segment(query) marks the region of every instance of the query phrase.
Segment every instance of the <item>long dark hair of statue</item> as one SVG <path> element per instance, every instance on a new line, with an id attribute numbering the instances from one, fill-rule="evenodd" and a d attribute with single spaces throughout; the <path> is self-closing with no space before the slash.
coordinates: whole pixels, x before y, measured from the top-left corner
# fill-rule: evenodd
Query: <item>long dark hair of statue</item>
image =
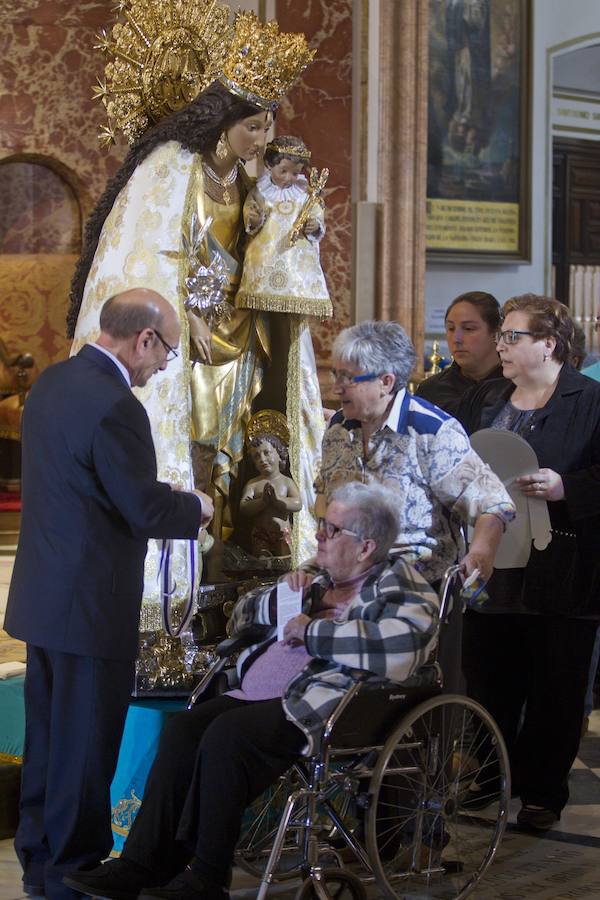
<path id="1" fill-rule="evenodd" d="M 137 167 L 159 144 L 175 139 L 189 152 L 204 152 L 214 149 L 223 130 L 229 128 L 237 122 L 261 112 L 261 109 L 233 95 L 219 82 L 214 82 L 194 100 L 181 110 L 162 120 L 146 132 L 129 151 L 121 167 L 109 182 L 86 223 L 82 252 L 71 283 L 70 306 L 67 316 L 67 336 L 73 338 L 83 296 L 84 288 L 93 262 L 103 225 L 110 212 L 117 197 Z"/>

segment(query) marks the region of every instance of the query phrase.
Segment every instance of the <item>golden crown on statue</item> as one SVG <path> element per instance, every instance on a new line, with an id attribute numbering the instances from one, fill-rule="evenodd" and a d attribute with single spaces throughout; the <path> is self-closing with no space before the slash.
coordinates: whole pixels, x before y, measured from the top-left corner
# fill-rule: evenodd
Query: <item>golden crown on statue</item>
<path id="1" fill-rule="evenodd" d="M 309 161 L 311 157 L 311 151 L 307 149 L 305 145 L 300 141 L 297 145 L 285 144 L 285 140 L 282 136 L 281 138 L 275 138 L 266 145 L 266 150 L 271 150 L 276 153 L 293 156 L 298 159 Z"/>
<path id="2" fill-rule="evenodd" d="M 275 107 L 313 58 L 316 52 L 309 49 L 304 34 L 280 33 L 278 24 L 273 20 L 263 24 L 252 11 L 238 11 L 234 23 L 234 36 L 219 79 L 230 91 L 252 103 L 266 109 Z"/>
<path id="3" fill-rule="evenodd" d="M 266 436 L 271 435 L 279 438 L 286 448 L 288 447 L 290 438 L 286 415 L 276 410 L 266 409 L 253 414 L 247 425 L 245 439 L 247 444 L 252 439 L 256 438 L 260 439 Z"/>
<path id="4" fill-rule="evenodd" d="M 105 29 L 97 37 L 96 47 L 111 57 L 105 68 L 105 81 L 99 80 L 93 95 L 104 103 L 109 121 L 98 136 L 104 145 L 114 144 L 117 131 L 122 131 L 129 143 L 135 142 L 151 125 L 190 102 L 211 83 L 218 79 L 233 93 L 264 109 L 273 108 L 314 56 L 302 34 L 281 34 L 276 22 L 261 23 L 254 13 L 239 11 L 230 25 L 230 7 L 215 0 L 119 0 L 116 8 L 123 18 L 112 27 L 110 36 Z"/>

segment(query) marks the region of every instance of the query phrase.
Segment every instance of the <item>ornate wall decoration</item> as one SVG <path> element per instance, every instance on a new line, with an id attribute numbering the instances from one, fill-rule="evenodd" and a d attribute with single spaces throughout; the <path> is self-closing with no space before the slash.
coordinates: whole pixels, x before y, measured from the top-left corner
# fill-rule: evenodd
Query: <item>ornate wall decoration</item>
<path id="1" fill-rule="evenodd" d="M 71 342 L 65 336 L 65 323 L 68 301 L 69 284 L 77 258 L 77 254 L 30 254 L 21 253 L 0 256 L 0 334 L 11 352 L 29 352 L 33 355 L 38 372 L 56 360 L 67 358 Z"/>

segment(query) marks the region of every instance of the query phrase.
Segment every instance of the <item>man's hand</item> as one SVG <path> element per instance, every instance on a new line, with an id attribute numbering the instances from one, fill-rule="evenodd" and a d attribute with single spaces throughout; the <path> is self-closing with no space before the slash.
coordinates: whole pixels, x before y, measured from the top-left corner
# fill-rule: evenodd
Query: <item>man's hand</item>
<path id="1" fill-rule="evenodd" d="M 286 582 L 293 591 L 303 591 L 311 585 L 314 578 L 314 576 L 302 570 L 297 570 L 286 573 L 282 580 Z"/>
<path id="2" fill-rule="evenodd" d="M 207 526 L 213 518 L 214 512 L 214 505 L 210 496 L 199 490 L 190 491 L 200 498 L 202 505 L 202 526 Z"/>
<path id="3" fill-rule="evenodd" d="M 304 638 L 307 626 L 311 621 L 308 615 L 301 614 L 288 621 L 284 627 L 284 643 L 294 647 L 304 643 Z"/>
<path id="4" fill-rule="evenodd" d="M 208 364 L 212 363 L 212 357 L 211 346 L 212 334 L 205 320 L 195 315 L 192 310 L 187 310 L 187 315 L 189 326 L 191 340 L 198 354 L 199 360 L 204 363 Z"/>
<path id="5" fill-rule="evenodd" d="M 263 217 L 260 209 L 258 205 L 254 200 L 250 200 L 246 209 L 246 228 L 252 231 L 258 230 L 262 224 L 262 219 Z"/>

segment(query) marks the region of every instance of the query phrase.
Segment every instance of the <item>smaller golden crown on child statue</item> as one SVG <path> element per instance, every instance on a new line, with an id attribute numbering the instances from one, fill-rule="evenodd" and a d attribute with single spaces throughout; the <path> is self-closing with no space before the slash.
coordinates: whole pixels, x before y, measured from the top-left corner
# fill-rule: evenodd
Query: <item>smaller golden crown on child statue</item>
<path id="1" fill-rule="evenodd" d="M 264 409 L 253 414 L 248 423 L 246 430 L 245 441 L 247 445 L 252 438 L 262 438 L 269 435 L 279 438 L 286 448 L 289 446 L 290 435 L 286 417 L 283 413 L 272 409 Z"/>

